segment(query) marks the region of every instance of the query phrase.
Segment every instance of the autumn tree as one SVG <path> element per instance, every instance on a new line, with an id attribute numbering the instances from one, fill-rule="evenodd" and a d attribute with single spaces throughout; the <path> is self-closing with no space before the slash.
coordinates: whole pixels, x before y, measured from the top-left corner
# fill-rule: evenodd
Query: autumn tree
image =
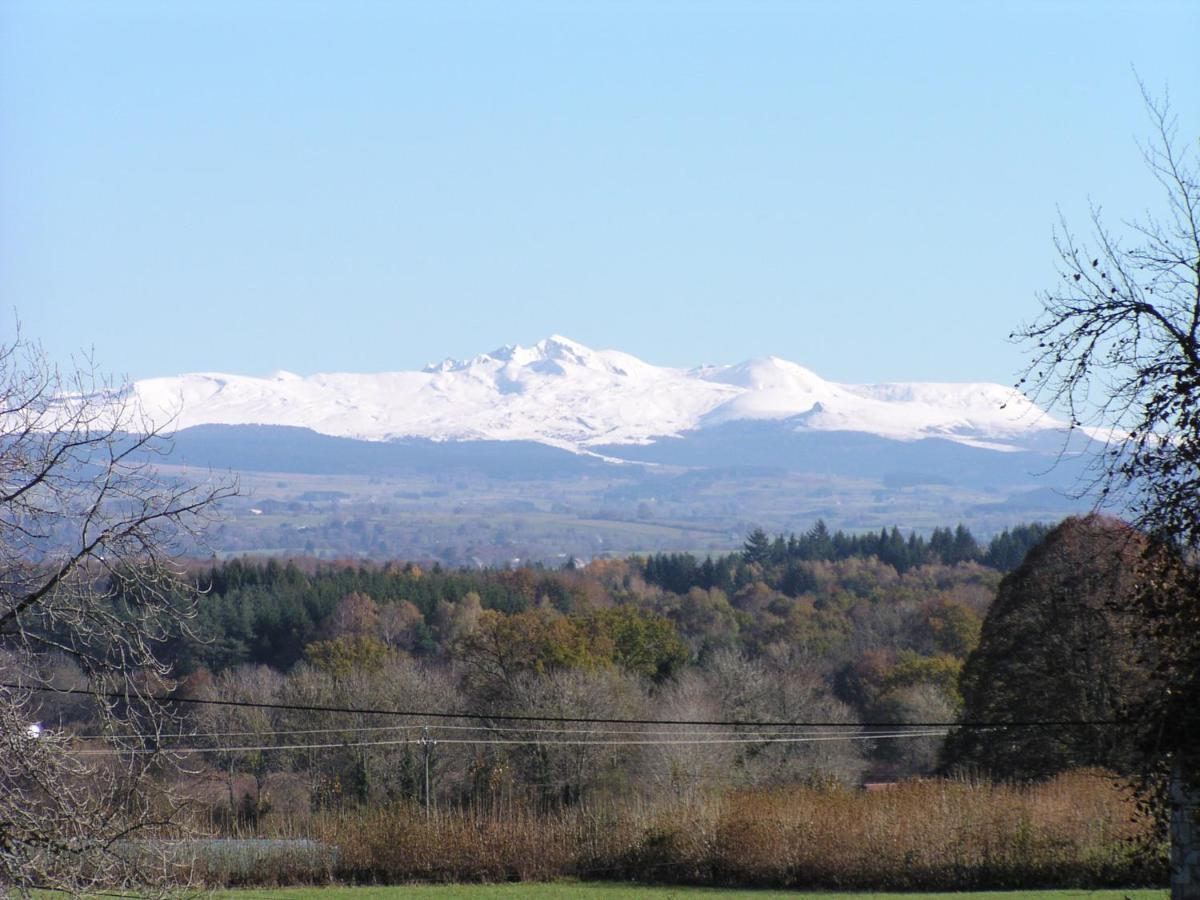
<path id="1" fill-rule="evenodd" d="M 323 624 L 323 631 L 326 637 L 335 639 L 341 637 L 378 637 L 380 628 L 378 605 L 370 596 L 359 592 L 351 592 L 340 601 Z"/>
<path id="2" fill-rule="evenodd" d="M 391 648 L 411 652 L 417 648 L 425 628 L 424 618 L 418 608 L 408 600 L 400 600 L 384 606 L 379 612 L 379 634 L 382 641 Z"/>
<path id="3" fill-rule="evenodd" d="M 1149 543 L 1141 533 L 1115 520 L 1094 516 L 1068 519 L 1052 531 L 1002 583 L 984 622 L 978 646 L 968 657 L 960 679 L 965 721 L 997 723 L 986 730 L 966 728 L 952 734 L 945 749 L 949 765 L 981 770 L 1002 778 L 1042 778 L 1077 766 L 1100 766 L 1129 774 L 1137 769 L 1135 741 L 1128 730 L 1111 726 L 1131 704 L 1139 702 L 1149 688 L 1149 672 L 1139 660 L 1137 624 L 1120 603 L 1136 589 L 1139 562 Z M 1078 724 L 1030 727 L 1029 722 L 1070 722 Z"/>

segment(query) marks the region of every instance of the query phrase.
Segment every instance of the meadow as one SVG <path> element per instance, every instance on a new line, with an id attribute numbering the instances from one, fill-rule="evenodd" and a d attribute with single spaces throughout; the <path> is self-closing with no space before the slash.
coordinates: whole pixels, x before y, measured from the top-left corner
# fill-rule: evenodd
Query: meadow
<path id="1" fill-rule="evenodd" d="M 809 892 L 722 889 L 687 887 L 659 887 L 629 884 L 556 882 L 547 884 L 476 885 L 304 888 L 265 890 L 245 890 L 216 894 L 223 900 L 368 900 L 514 900 L 518 898 L 562 898 L 569 900 L 669 900 L 676 898 L 703 900 L 780 900 L 799 897 L 809 900 L 914 900 L 918 897 L 935 897 L 939 900 L 1047 900 L 1166 900 L 1170 893 L 1165 890 L 1038 890 L 1016 892 L 952 892 L 932 894 L 893 893 Z"/>

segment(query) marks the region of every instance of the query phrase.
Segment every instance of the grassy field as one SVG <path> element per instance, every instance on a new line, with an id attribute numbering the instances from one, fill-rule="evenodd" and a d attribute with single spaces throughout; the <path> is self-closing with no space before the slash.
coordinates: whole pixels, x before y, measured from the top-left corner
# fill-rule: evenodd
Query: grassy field
<path id="1" fill-rule="evenodd" d="M 276 890 L 245 890 L 215 895 L 230 900 L 250 900 L 256 898 L 279 900 L 437 900 L 514 900 L 518 898 L 578 898 L 588 900 L 664 900 L 668 898 L 693 898 L 697 900 L 722 900 L 726 898 L 745 898 L 749 900 L 771 900 L 800 897 L 811 900 L 911 900 L 921 897 L 935 897 L 942 900 L 1086 900 L 1165 900 L 1170 895 L 1168 890 L 1063 890 L 924 894 L 919 893 L 801 893 L 792 891 L 740 890 L 676 887 L 657 887 L 604 883 L 571 883 L 523 884 L 280 889 Z"/>

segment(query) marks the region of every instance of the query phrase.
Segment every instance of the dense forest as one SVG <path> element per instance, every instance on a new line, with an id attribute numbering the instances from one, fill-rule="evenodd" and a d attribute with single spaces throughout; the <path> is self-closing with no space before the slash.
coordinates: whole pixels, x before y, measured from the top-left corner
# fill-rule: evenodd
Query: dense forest
<path id="1" fill-rule="evenodd" d="M 954 585 L 991 585 L 997 574 L 1012 570 L 1049 529 L 1042 524 L 1024 525 L 1002 532 L 982 548 L 965 527 L 936 529 L 928 539 L 894 529 L 863 535 L 830 532 L 820 521 L 806 535 L 770 538 L 759 528 L 749 534 L 743 552 L 701 559 L 689 553 L 660 554 L 623 560 L 599 559 L 581 567 L 478 570 L 407 564 L 315 563 L 305 559 L 259 562 L 241 558 L 195 573 L 195 585 L 203 596 L 193 634 L 173 648 L 172 655 L 184 673 L 201 666 L 215 672 L 241 664 L 264 664 L 284 672 L 304 658 L 307 645 L 327 634 L 339 603 L 354 594 L 367 599 L 380 617 L 377 638 L 387 646 L 418 658 L 443 659 L 453 652 L 453 619 L 476 607 L 510 615 L 537 609 L 577 617 L 611 606 L 630 606 L 639 614 L 666 617 L 698 661 L 713 649 L 727 646 L 757 657 L 781 639 L 795 643 L 807 625 L 827 633 L 822 653 L 834 657 L 843 637 L 856 645 L 877 639 L 860 633 L 869 607 L 881 604 L 894 613 L 926 585 L 935 584 L 943 602 Z M 987 605 L 966 592 L 960 598 L 978 617 Z"/>

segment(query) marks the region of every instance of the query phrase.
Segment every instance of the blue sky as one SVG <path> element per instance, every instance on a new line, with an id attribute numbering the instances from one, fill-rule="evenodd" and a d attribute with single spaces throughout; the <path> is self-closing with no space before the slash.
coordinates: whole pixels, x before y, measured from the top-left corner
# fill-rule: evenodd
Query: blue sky
<path id="1" fill-rule="evenodd" d="M 1083 229 L 1090 197 L 1115 222 L 1159 203 L 1136 146 L 1149 132 L 1132 68 L 1155 90 L 1169 84 L 1183 137 L 1200 136 L 1200 3 L 1188 2 L 619 2 L 57 2 L 0 0 L 0 336 L 11 335 L 13 316 L 58 359 L 92 345 L 102 368 L 134 377 L 202 370 L 265 373 L 401 369 L 561 333 L 596 347 L 617 347 L 655 363 L 685 366 L 778 354 L 836 380 L 1012 380 L 1023 358 L 1005 336 L 1037 311 L 1036 292 L 1054 281 L 1051 231 L 1058 207 Z"/>

